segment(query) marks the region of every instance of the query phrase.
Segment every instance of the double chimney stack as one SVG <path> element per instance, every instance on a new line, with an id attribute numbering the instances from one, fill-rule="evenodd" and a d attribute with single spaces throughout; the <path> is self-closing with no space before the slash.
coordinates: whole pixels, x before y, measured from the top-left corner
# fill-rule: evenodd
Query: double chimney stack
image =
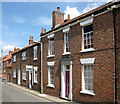
<path id="1" fill-rule="evenodd" d="M 68 14 L 68 20 L 67 18 L 64 22 L 64 13 L 60 12 L 60 7 L 57 7 L 57 11 L 53 11 L 52 16 L 52 28 L 54 28 L 58 25 L 63 23 L 69 20 L 70 20 L 70 14 Z M 47 30 L 42 28 L 42 32 L 40 33 L 45 33 L 46 31 Z"/>

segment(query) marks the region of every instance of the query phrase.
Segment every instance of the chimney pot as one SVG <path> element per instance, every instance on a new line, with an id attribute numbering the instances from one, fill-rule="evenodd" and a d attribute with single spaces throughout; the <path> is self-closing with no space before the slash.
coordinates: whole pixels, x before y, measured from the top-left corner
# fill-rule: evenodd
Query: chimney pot
<path id="1" fill-rule="evenodd" d="M 60 11 L 60 7 L 57 7 L 57 11 Z"/>
<path id="2" fill-rule="evenodd" d="M 33 40 L 33 36 L 31 36 L 32 41 Z"/>
<path id="3" fill-rule="evenodd" d="M 44 32 L 46 32 L 46 29 L 44 29 Z"/>
<path id="4" fill-rule="evenodd" d="M 70 14 L 68 14 L 68 20 L 70 20 Z"/>
<path id="5" fill-rule="evenodd" d="M 43 32 L 43 27 L 42 29 L 42 34 Z"/>

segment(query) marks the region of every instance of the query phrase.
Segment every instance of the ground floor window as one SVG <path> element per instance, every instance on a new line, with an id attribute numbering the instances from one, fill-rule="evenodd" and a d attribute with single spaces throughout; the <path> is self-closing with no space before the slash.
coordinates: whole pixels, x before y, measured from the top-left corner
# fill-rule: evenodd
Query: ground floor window
<path id="1" fill-rule="evenodd" d="M 38 71 L 38 67 L 34 67 L 34 83 L 37 83 L 37 79 Z"/>
<path id="2" fill-rule="evenodd" d="M 13 77 L 16 78 L 16 70 L 13 70 Z"/>
<path id="3" fill-rule="evenodd" d="M 49 66 L 49 85 L 54 85 L 54 66 Z"/>
<path id="4" fill-rule="evenodd" d="M 83 65 L 83 80 L 84 88 L 82 89 L 87 90 L 93 92 L 93 72 L 94 70 L 93 65 Z"/>
<path id="5" fill-rule="evenodd" d="M 26 80 L 26 70 L 23 70 L 22 73 L 22 79 L 25 80 Z"/>

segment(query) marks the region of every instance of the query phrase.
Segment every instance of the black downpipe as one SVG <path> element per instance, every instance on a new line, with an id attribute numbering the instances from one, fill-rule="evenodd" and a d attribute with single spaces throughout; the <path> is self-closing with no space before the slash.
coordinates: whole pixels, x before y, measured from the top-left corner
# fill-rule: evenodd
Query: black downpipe
<path id="1" fill-rule="evenodd" d="M 114 42 L 115 56 L 115 104 L 118 104 L 117 99 L 117 50 L 116 37 L 116 9 L 114 7 L 113 12 L 113 18 L 114 32 Z"/>

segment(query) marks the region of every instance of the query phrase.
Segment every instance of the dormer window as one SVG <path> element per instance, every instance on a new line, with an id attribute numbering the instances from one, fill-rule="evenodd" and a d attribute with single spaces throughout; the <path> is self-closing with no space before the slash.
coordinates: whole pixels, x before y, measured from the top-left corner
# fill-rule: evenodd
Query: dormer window
<path id="1" fill-rule="evenodd" d="M 23 52 L 22 55 L 22 60 L 26 60 L 26 52 Z"/>

